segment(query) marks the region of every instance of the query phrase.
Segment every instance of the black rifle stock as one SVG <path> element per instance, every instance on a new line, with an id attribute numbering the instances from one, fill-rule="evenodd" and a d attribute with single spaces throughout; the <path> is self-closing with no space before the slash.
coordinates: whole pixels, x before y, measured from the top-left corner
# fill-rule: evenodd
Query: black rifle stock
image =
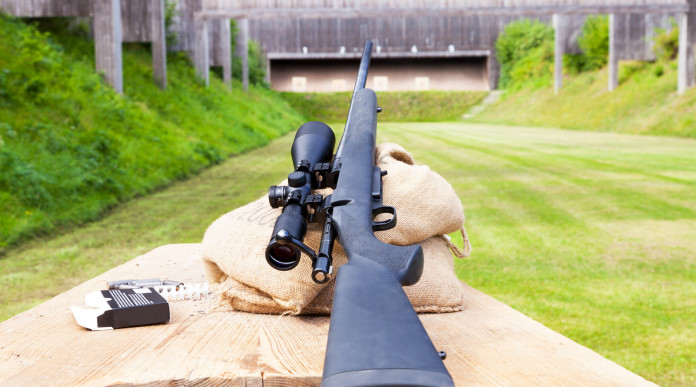
<path id="1" fill-rule="evenodd" d="M 396 224 L 396 210 L 382 205 L 382 172 L 375 164 L 377 100 L 374 91 L 364 88 L 372 43 L 367 41 L 344 132 L 335 157 L 331 161 L 334 139 L 333 132 L 326 125 L 316 122 L 304 123 L 296 135 L 292 153 L 296 171 L 289 175 L 289 187 L 270 187 L 269 198 L 274 207 L 284 206 L 283 214 L 278 218 L 266 254 L 269 264 L 280 270 L 288 270 L 296 266 L 302 252 L 308 255 L 314 262 L 312 276 L 317 283 L 327 282 L 332 272 L 331 255 L 333 240 L 337 237 L 348 257 L 348 263 L 341 267 L 337 275 L 322 383 L 324 387 L 341 386 L 453 386 L 452 380 L 402 287 L 418 282 L 423 270 L 423 253 L 420 245 L 394 246 L 378 241 L 373 231 L 388 229 Z M 307 221 L 324 221 L 324 230 L 318 254 L 303 244 Z M 310 189 L 329 185 L 334 188 L 333 194 L 323 198 L 311 195 Z M 392 220 L 378 222 L 373 219 L 383 213 L 393 214 Z"/>

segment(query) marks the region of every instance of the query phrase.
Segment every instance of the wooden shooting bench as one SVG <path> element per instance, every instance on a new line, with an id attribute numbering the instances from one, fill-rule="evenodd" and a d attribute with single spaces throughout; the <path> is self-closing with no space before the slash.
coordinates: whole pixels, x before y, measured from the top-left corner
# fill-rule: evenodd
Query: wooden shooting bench
<path id="1" fill-rule="evenodd" d="M 200 300 L 170 301 L 171 321 L 165 324 L 103 331 L 90 331 L 76 324 L 69 306 L 84 306 L 85 293 L 105 289 L 106 281 L 124 279 L 167 278 L 190 283 L 206 281 L 199 244 L 165 245 L 94 278 L 32 309 L 0 323 L 0 386 L 66 385 L 224 385 L 237 386 L 316 385 L 320 384 L 329 323 L 329 317 L 261 315 L 220 310 L 213 295 Z M 446 365 L 458 386 L 487 385 L 641 386 L 654 384 L 463 283 L 466 295 L 464 311 L 450 314 L 425 314 L 420 316 L 437 349 L 447 352 Z"/>

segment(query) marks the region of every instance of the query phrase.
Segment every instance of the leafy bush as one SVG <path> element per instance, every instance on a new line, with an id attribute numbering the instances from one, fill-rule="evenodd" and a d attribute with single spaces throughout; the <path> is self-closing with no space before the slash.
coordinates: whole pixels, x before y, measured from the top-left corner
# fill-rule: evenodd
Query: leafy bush
<path id="1" fill-rule="evenodd" d="M 673 18 L 671 21 L 672 27 L 670 30 L 660 28 L 655 30 L 656 34 L 654 40 L 653 51 L 658 61 L 667 61 L 674 60 L 678 54 L 679 33 L 679 29 L 676 22 Z"/>
<path id="2" fill-rule="evenodd" d="M 592 71 L 603 67 L 608 62 L 609 46 L 609 25 L 608 16 L 604 15 L 599 15 L 595 16 L 589 16 L 584 23 L 581 34 L 578 39 L 578 44 L 582 51 L 586 60 L 582 71 Z"/>
<path id="3" fill-rule="evenodd" d="M 664 67 L 660 64 L 659 64 L 654 67 L 653 72 L 656 77 L 660 77 L 665 74 L 663 73 L 665 72 Z"/>
<path id="4" fill-rule="evenodd" d="M 554 60 L 554 49 L 552 41 L 546 41 L 540 46 L 533 49 L 525 56 L 515 63 L 510 72 L 510 83 L 513 88 L 525 86 L 533 88 L 547 86 L 552 83 L 552 79 Z"/>
<path id="5" fill-rule="evenodd" d="M 571 73 L 575 74 L 586 71 L 591 71 L 599 69 L 606 65 L 608 61 L 609 41 L 609 30 L 608 17 L 605 15 L 597 15 L 595 16 L 588 16 L 584 24 L 578 39 L 578 44 L 582 51 L 582 54 L 566 54 L 564 57 L 564 67 Z"/>
<path id="6" fill-rule="evenodd" d="M 549 59 L 553 64 L 553 49 L 554 33 L 553 28 L 541 22 L 534 20 L 525 19 L 508 24 L 496 42 L 496 52 L 501 65 L 500 84 L 502 88 L 522 83 L 539 76 L 550 76 L 549 70 Z"/>

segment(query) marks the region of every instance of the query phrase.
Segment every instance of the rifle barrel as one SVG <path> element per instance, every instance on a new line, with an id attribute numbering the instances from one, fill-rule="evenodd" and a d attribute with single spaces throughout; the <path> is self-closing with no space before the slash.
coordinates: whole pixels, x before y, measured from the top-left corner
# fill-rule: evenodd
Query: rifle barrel
<path id="1" fill-rule="evenodd" d="M 352 111 L 355 98 L 357 91 L 365 88 L 366 84 L 368 71 L 373 45 L 372 41 L 368 40 L 365 45 L 359 68 L 351 100 L 345 127 L 344 132 L 349 126 L 350 112 Z M 344 137 L 342 137 L 339 143 L 336 153 L 336 159 L 340 159 Z"/>
<path id="2" fill-rule="evenodd" d="M 353 96 L 355 95 L 356 91 L 365 87 L 367 79 L 367 75 L 370 61 L 373 44 L 371 40 L 368 40 L 366 43 L 363 54 L 361 60 L 355 85 L 353 92 Z"/>

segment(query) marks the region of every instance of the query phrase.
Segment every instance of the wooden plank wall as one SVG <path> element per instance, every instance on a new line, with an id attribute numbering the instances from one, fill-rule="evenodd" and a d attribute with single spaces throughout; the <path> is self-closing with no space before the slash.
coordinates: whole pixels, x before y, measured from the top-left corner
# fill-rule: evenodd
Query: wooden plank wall
<path id="1" fill-rule="evenodd" d="M 121 15 L 123 26 L 123 42 L 148 42 L 152 40 L 153 30 L 151 21 L 153 9 L 151 0 L 121 0 Z"/>
<path id="2" fill-rule="evenodd" d="M 413 45 L 420 51 L 447 51 L 450 44 L 457 50 L 491 49 L 498 35 L 507 23 L 520 18 L 506 17 L 482 16 L 437 18 L 425 16 L 421 18 L 405 18 L 397 17 L 346 19 L 274 20 L 250 20 L 250 30 L 251 38 L 259 41 L 265 52 L 303 52 L 303 47 L 307 47 L 308 52 L 339 52 L 341 47 L 345 47 L 346 52 L 361 52 L 366 39 L 373 38 L 376 45 L 381 46 L 382 52 L 410 52 Z M 543 21 L 548 22 L 550 17 L 539 17 Z"/>
<path id="3" fill-rule="evenodd" d="M 678 15 L 674 14 L 649 14 L 645 15 L 633 14 L 628 15 L 615 15 L 617 47 L 617 56 L 619 60 L 655 60 L 653 49 L 654 37 L 658 28 L 669 30 L 673 28 L 672 22 L 676 23 Z"/>
<path id="4" fill-rule="evenodd" d="M 286 52 L 298 53 L 303 51 L 303 47 L 307 47 L 308 52 L 339 52 L 342 46 L 348 52 L 360 52 L 366 39 L 373 37 L 383 52 L 409 52 L 414 44 L 419 51 L 447 51 L 450 44 L 457 50 L 486 50 L 493 49 L 497 38 L 506 25 L 521 17 L 474 16 L 462 18 L 456 17 L 440 18 L 427 16 L 422 18 L 377 18 L 302 20 L 250 20 L 250 38 L 259 41 L 265 52 L 281 53 Z M 616 15 L 626 27 L 618 30 L 621 59 L 652 60 L 652 36 L 656 28 L 671 28 L 670 18 L 677 15 L 655 14 L 657 15 Z M 577 41 L 586 18 L 585 14 L 562 16 L 563 44 L 565 53 L 580 53 Z M 551 25 L 551 17 L 541 16 L 534 18 Z"/>
<path id="5" fill-rule="evenodd" d="M 176 12 L 174 17 L 172 29 L 177 35 L 177 42 L 170 49 L 174 51 L 185 51 L 192 55 L 196 44 L 195 35 L 195 13 L 203 10 L 203 0 L 177 0 Z"/>
<path id="6" fill-rule="evenodd" d="M 11 15 L 19 17 L 88 17 L 92 16 L 92 0 L 0 0 L 0 7 L 6 12 Z"/>

